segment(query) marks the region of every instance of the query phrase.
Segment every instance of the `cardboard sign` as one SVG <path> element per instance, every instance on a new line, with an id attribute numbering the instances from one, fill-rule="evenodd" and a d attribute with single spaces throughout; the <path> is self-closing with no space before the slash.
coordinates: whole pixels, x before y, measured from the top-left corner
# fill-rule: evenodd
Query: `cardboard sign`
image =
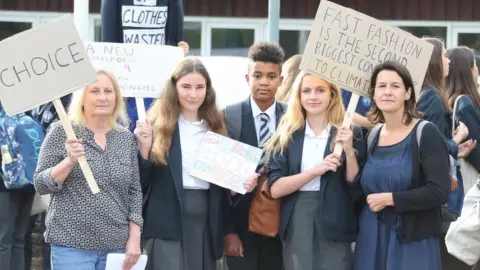
<path id="1" fill-rule="evenodd" d="M 85 45 L 87 54 L 95 68 L 99 68 L 107 70 L 113 73 L 117 78 L 122 89 L 122 97 L 158 98 L 166 82 L 169 78 L 174 68 L 180 60 L 184 58 L 184 53 L 182 48 L 170 46 L 130 44 L 112 43 L 86 42 Z"/>
<path id="2" fill-rule="evenodd" d="M 356 11 L 325 0 L 321 0 L 300 65 L 301 70 L 318 75 L 340 87 L 363 96 L 369 96 L 370 90 L 370 80 L 374 67 L 379 63 L 389 60 L 397 61 L 408 68 L 414 80 L 415 91 L 418 95 L 423 82 L 433 49 L 433 45 L 416 37 L 411 34 Z"/>
<path id="3" fill-rule="evenodd" d="M 241 194 L 245 194 L 246 190 L 243 186 L 246 180 L 254 174 L 261 157 L 262 150 L 218 134 L 208 130 L 200 146 L 194 165 L 188 174 L 203 180 L 231 190 Z"/>
<path id="4" fill-rule="evenodd" d="M 244 75 L 248 73 L 248 58 L 244 57 L 224 56 L 212 56 L 208 57 L 199 57 L 207 69 L 211 78 L 213 87 L 216 92 L 217 105 L 221 108 L 246 99 L 250 94 L 247 82 Z"/>
<path id="5" fill-rule="evenodd" d="M 85 51 L 83 42 L 80 38 L 71 15 L 66 15 L 47 24 L 19 33 L 0 42 L 0 91 L 0 99 L 7 114 L 12 115 L 32 109 L 40 105 L 61 97 L 74 91 L 83 86 L 96 81 L 95 71 Z"/>

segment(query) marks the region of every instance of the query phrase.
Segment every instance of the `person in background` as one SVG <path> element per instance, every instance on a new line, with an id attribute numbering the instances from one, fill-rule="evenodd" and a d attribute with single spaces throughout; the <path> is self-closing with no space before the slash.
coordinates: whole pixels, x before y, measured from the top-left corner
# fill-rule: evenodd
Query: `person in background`
<path id="1" fill-rule="evenodd" d="M 447 56 L 443 40 L 436 38 L 422 38 L 427 42 L 431 43 L 434 47 L 418 100 L 417 105 L 417 110 L 423 113 L 423 119 L 433 123 L 440 130 L 449 149 L 449 154 L 455 159 L 465 157 L 471 150 L 473 142 L 469 141 L 462 143 L 467 137 L 469 133 L 468 129 L 461 121 L 455 135 L 452 134 L 452 110 L 447 98 L 447 91 L 445 88 L 445 81 L 449 72 L 449 65 L 450 61 Z M 463 264 L 454 257 L 449 254 L 446 248 L 444 239 L 450 223 L 460 215 L 463 204 L 464 193 L 463 182 L 463 178 L 459 168 L 457 166 L 456 171 L 457 180 L 451 180 L 451 191 L 448 203 L 442 213 L 444 218 L 442 233 L 440 243 L 440 247 L 442 258 L 442 266 L 444 270 L 450 270 L 449 264 L 459 265 Z"/>
<path id="2" fill-rule="evenodd" d="M 97 73 L 97 81 L 74 94 L 68 113 L 75 133 L 78 139 L 67 139 L 66 133 L 61 123 L 57 122 L 50 127 L 40 151 L 40 155 L 35 178 L 35 188 L 40 195 L 51 194 L 51 204 L 47 212 L 45 239 L 51 246 L 51 268 L 55 270 L 71 269 L 75 268 L 103 270 L 106 266 L 107 253 L 125 253 L 124 269 L 131 269 L 140 256 L 140 233 L 143 222 L 142 215 L 142 195 L 138 165 L 138 146 L 134 135 L 124 127 L 128 122 L 119 84 L 113 75 L 100 69 Z M 78 157 L 86 156 L 96 182 L 100 190 L 99 194 L 92 194 L 78 163 Z"/>
<path id="3" fill-rule="evenodd" d="M 385 269 L 408 270 L 412 269 L 433 270 L 441 269 L 438 234 L 441 230 L 441 206 L 447 202 L 450 190 L 449 165 L 448 149 L 442 135 L 434 124 L 426 123 L 417 142 L 417 129 L 422 115 L 416 111 L 414 85 L 409 71 L 403 66 L 395 62 L 387 61 L 376 66 L 372 74 L 371 83 L 372 108 L 368 116 L 371 122 L 382 124 L 371 131 L 366 140 L 371 141 L 367 150 L 367 160 L 360 177 L 360 181 L 367 202 L 361 214 L 356 244 L 354 270 Z"/>
<path id="4" fill-rule="evenodd" d="M 468 140 L 480 141 L 480 93 L 477 92 L 477 84 L 475 80 L 478 76 L 479 71 L 476 64 L 475 55 L 472 49 L 465 47 L 458 47 L 447 50 L 447 55 L 450 60 L 449 73 L 446 80 L 446 88 L 448 92 L 449 105 L 452 109 L 458 97 L 462 96 L 458 102 L 455 122 L 461 122 L 465 124 L 469 131 Z M 478 170 L 480 172 L 480 148 L 476 147 L 465 159 Z"/>
<path id="5" fill-rule="evenodd" d="M 149 257 L 146 269 L 153 270 L 159 269 L 178 270 L 214 270 L 215 261 L 223 256 L 223 220 L 224 208 L 227 204 L 230 192 L 218 186 L 189 175 L 189 170 L 193 167 L 197 152 L 207 131 L 211 131 L 226 136 L 226 130 L 221 113 L 216 104 L 216 95 L 206 68 L 198 58 L 188 57 L 179 63 L 166 83 L 160 98 L 156 100 L 148 113 L 148 121 L 138 121 L 134 132 L 140 144 L 141 184 L 146 197 L 144 211 L 145 224 L 143 234 L 145 241 L 144 251 Z M 256 179 L 251 179 L 246 184 L 246 190 L 252 191 L 256 183 Z"/>
<path id="6" fill-rule="evenodd" d="M 182 0 L 155 0 L 152 5 L 152 1 L 124 0 L 102 0 L 101 10 L 102 18 L 102 42 L 121 43 L 131 43 L 155 45 L 160 45 L 181 46 L 184 50 L 187 48 L 185 55 L 188 55 L 188 46 L 184 40 L 184 10 Z M 138 116 L 136 108 L 135 98 L 126 98 L 127 113 L 131 121 L 129 128 L 133 133 Z M 145 108 L 148 110 L 154 100 L 153 98 L 144 98 Z M 140 8 L 145 12 L 139 12 Z"/>
<path id="7" fill-rule="evenodd" d="M 367 97 L 360 96 L 354 113 L 353 122 L 360 126 L 363 130 L 363 134 L 366 135 L 370 129 L 372 129 L 375 125 L 368 120 L 367 114 L 371 107 L 371 99 Z M 347 109 L 352 95 L 352 92 L 342 89 L 341 89 L 344 108 Z"/>
<path id="8" fill-rule="evenodd" d="M 46 243 L 43 234 L 45 231 L 45 222 L 46 212 L 36 215 L 30 216 L 30 223 L 28 227 L 29 229 L 26 235 L 25 244 L 25 270 L 31 270 L 33 252 L 32 243 L 32 231 L 34 227 L 37 220 L 40 219 L 40 228 L 42 236 L 41 239 L 42 248 L 42 252 L 43 270 L 50 270 L 50 245 Z M 31 117 L 42 125 L 45 132 L 48 130 L 51 124 L 59 120 L 58 114 L 52 102 L 47 103 L 41 106 L 25 113 L 31 116 Z M 61 101 L 65 109 L 68 109 L 70 102 L 72 94 L 69 94 L 61 98 Z"/>
<path id="9" fill-rule="evenodd" d="M 38 160 L 38 149 L 34 146 L 39 146 L 43 140 L 44 136 L 44 132 L 42 126 L 28 115 L 24 113 L 17 114 L 9 117 L 0 105 L 0 138 L 1 152 L 0 163 L 1 167 L 0 188 L 0 257 L 1 269 L 10 270 L 22 270 L 26 268 L 25 263 L 28 255 L 25 251 L 27 233 L 30 223 L 30 215 L 35 194 L 33 183 L 33 176 Z"/>
<path id="10" fill-rule="evenodd" d="M 290 95 L 291 89 L 297 76 L 300 72 L 299 66 L 300 66 L 302 55 L 298 54 L 291 57 L 283 64 L 282 68 L 282 72 L 283 80 L 282 84 L 279 88 L 275 96 L 276 100 L 283 103 L 287 103 Z"/>
<path id="11" fill-rule="evenodd" d="M 249 86 L 251 94 L 246 100 L 226 107 L 225 112 L 225 118 L 229 137 L 255 147 L 263 147 L 264 143 L 274 134 L 281 117 L 284 113 L 286 106 L 275 99 L 275 95 L 282 82 L 282 64 L 284 60 L 284 51 L 278 44 L 262 42 L 253 44 L 249 49 L 248 75 L 245 76 Z M 229 215 L 226 219 L 225 244 L 225 252 L 228 268 L 232 270 L 261 270 L 265 269 L 278 270 L 283 269 L 282 244 L 279 237 L 271 237 L 262 235 L 249 231 L 249 217 L 250 209 L 255 192 L 242 195 L 236 195 L 228 213 Z M 266 161 L 261 161 L 259 167 L 263 167 Z"/>
<path id="12" fill-rule="evenodd" d="M 344 116 L 344 111 L 339 88 L 317 76 L 302 72 L 299 75 L 299 83 L 292 88 L 289 106 L 278 127 L 277 132 L 267 143 L 267 155 L 270 160 L 268 164 L 268 181 L 273 198 L 282 198 L 280 234 L 283 244 L 283 257 L 286 270 L 304 270 L 325 269 L 348 270 L 352 268 L 352 254 L 351 243 L 356 240 L 357 220 L 354 203 L 363 197 L 357 177 L 363 164 L 366 150 L 361 128 L 355 125 L 351 128 L 341 128 Z M 345 154 L 341 156 L 332 153 L 336 143 L 341 143 Z"/>

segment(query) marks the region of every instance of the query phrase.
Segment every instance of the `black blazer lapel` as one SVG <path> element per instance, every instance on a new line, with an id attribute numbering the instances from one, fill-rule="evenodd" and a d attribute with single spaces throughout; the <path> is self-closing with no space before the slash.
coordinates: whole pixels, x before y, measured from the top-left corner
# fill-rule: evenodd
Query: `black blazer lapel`
<path id="1" fill-rule="evenodd" d="M 328 139 L 327 144 L 325 148 L 324 154 L 324 158 L 331 154 L 332 152 L 331 148 L 330 146 L 333 139 L 333 137 L 336 131 L 336 129 L 333 125 L 330 130 Z"/>
<path id="2" fill-rule="evenodd" d="M 276 128 L 278 128 L 279 123 L 282 117 L 286 110 L 286 105 L 277 101 L 275 110 L 276 120 Z"/>
<path id="3" fill-rule="evenodd" d="M 292 136 L 292 141 L 290 145 L 289 154 L 289 163 L 291 167 L 292 175 L 293 175 L 297 174 L 301 172 L 301 165 L 303 153 L 303 147 L 305 135 L 305 128 L 302 128 L 302 129 L 295 132 Z"/>
<path id="4" fill-rule="evenodd" d="M 251 107 L 250 98 L 247 98 L 243 103 L 242 114 L 242 123 L 241 140 L 242 142 L 250 145 L 256 147 L 258 147 L 258 140 L 256 132 L 255 124 Z"/>
<path id="5" fill-rule="evenodd" d="M 182 158 L 180 136 L 179 128 L 177 123 L 173 133 L 171 146 L 168 157 L 168 162 L 171 172 L 177 193 L 177 196 L 181 199 L 183 195 L 183 191 Z"/>

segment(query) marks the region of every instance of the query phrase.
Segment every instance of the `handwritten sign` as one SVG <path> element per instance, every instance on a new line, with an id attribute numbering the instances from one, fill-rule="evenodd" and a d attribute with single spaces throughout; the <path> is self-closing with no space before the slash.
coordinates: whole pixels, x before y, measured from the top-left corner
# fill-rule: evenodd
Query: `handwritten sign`
<path id="1" fill-rule="evenodd" d="M 0 99 L 6 112 L 11 115 L 30 110 L 40 105 L 61 97 L 74 91 L 83 86 L 96 81 L 95 70 L 86 54 L 83 42 L 80 38 L 71 15 L 66 15 L 49 23 L 30 30 L 25 31 L 10 37 L 0 42 L 0 90 Z"/>
<path id="2" fill-rule="evenodd" d="M 122 26 L 125 28 L 131 28 L 123 30 L 123 37 L 124 43 L 148 44 L 153 45 L 166 45 L 165 32 L 168 16 L 168 6 L 157 6 L 157 0 L 135 0 L 133 6 L 129 5 L 123 5 L 121 13 L 122 15 Z"/>
<path id="3" fill-rule="evenodd" d="M 261 157 L 261 149 L 242 143 L 221 135 L 209 131 L 205 136 L 203 141 L 199 149 L 195 163 L 189 174 L 200 179 L 231 190 L 244 195 L 246 191 L 243 185 L 247 179 L 253 175 Z"/>
<path id="4" fill-rule="evenodd" d="M 407 67 L 413 77 L 416 94 L 420 91 L 433 49 L 433 45 L 397 28 L 388 25 L 380 21 L 356 11 L 325 0 L 322 0 L 319 6 L 300 66 L 302 70 L 318 75 L 331 82 L 345 89 L 364 96 L 369 96 L 370 78 L 376 64 L 390 60 L 396 61 Z"/>
<path id="5" fill-rule="evenodd" d="M 183 48 L 170 46 L 129 44 L 90 42 L 85 42 L 86 50 L 88 56 L 95 67 L 105 69 L 110 71 L 117 77 L 122 90 L 122 96 L 127 97 L 152 98 L 157 98 L 160 94 L 165 84 L 174 68 L 180 60 L 184 58 Z"/>

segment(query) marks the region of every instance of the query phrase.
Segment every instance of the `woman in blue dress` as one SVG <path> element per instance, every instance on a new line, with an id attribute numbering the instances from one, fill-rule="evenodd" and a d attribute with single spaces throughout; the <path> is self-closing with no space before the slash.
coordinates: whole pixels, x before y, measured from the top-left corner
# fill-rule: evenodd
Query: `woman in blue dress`
<path id="1" fill-rule="evenodd" d="M 372 109 L 368 117 L 374 123 L 382 123 L 371 131 L 368 138 L 371 142 L 367 151 L 367 160 L 360 177 L 360 183 L 365 194 L 367 203 L 363 209 L 360 219 L 355 256 L 354 268 L 360 270 L 436 270 L 441 269 L 438 235 L 441 230 L 441 206 L 447 201 L 450 189 L 448 148 L 436 126 L 430 123 L 420 121 L 421 115 L 416 112 L 414 88 L 411 76 L 406 68 L 394 62 L 384 62 L 375 68 L 371 81 Z"/>

